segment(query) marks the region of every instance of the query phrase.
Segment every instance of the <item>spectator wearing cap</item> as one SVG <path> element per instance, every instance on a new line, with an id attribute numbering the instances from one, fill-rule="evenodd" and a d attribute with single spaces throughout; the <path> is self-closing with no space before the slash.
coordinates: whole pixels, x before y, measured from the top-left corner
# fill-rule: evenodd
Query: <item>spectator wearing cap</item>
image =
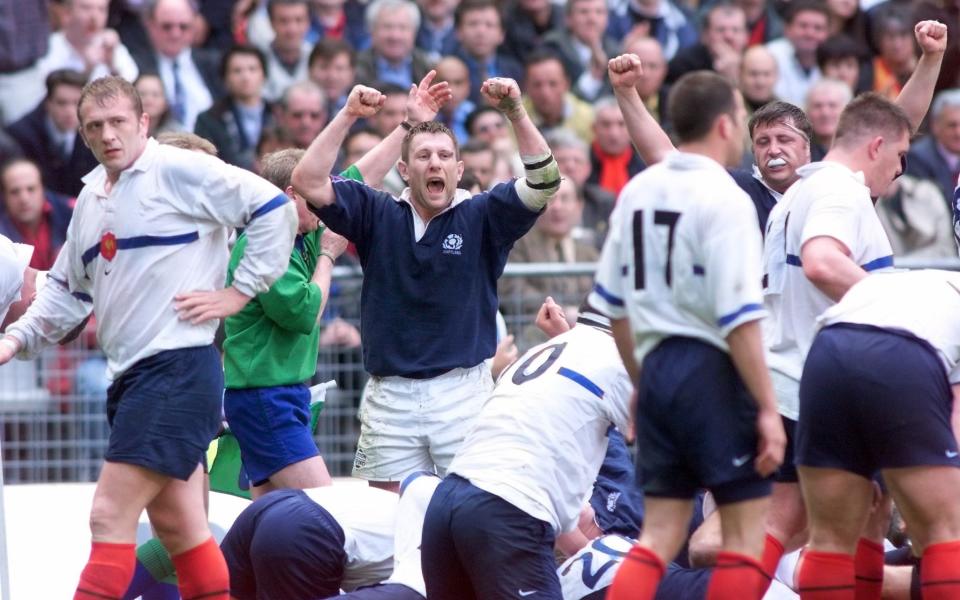
<path id="1" fill-rule="evenodd" d="M 828 35 L 829 13 L 825 5 L 818 0 L 796 0 L 791 2 L 786 24 L 784 37 L 768 43 L 767 47 L 777 60 L 779 77 L 775 90 L 777 98 L 798 106 L 802 105 L 809 87 L 822 76 L 817 64 L 816 51 L 820 44 L 824 42 Z"/>
<path id="2" fill-rule="evenodd" d="M 97 161 L 78 135 L 79 122 L 77 112 L 81 91 L 87 80 L 80 72 L 68 70 L 58 70 L 50 73 L 46 79 L 47 96 L 33 111 L 8 127 L 8 131 L 23 151 L 23 155 L 40 167 L 43 180 L 51 190 L 74 198 L 83 186 L 81 178 L 97 166 Z"/>

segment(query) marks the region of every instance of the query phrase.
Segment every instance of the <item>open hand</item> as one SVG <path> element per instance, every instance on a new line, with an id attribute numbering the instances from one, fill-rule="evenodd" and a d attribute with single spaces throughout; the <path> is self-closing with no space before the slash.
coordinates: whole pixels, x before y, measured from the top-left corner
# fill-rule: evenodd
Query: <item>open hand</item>
<path id="1" fill-rule="evenodd" d="M 223 289 L 215 291 L 200 291 L 181 294 L 175 297 L 175 307 L 181 320 L 189 320 L 192 324 L 196 325 L 212 319 L 223 318 L 237 313 L 252 299 L 231 286 Z"/>
<path id="2" fill-rule="evenodd" d="M 452 94 L 448 82 L 432 83 L 436 75 L 436 71 L 432 70 L 425 75 L 418 85 L 412 85 L 407 99 L 406 108 L 407 121 L 414 125 L 419 123 L 433 120 L 442 106 L 452 99 Z"/>

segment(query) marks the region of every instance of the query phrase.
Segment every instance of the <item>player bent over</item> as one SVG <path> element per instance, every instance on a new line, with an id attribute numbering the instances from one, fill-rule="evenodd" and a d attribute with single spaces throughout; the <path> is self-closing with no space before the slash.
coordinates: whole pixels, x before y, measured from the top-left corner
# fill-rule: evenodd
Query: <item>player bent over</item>
<path id="1" fill-rule="evenodd" d="M 590 300 L 614 319 L 614 334 L 624 363 L 638 385 L 637 433 L 639 466 L 644 484 L 646 514 L 639 547 L 632 549 L 607 597 L 613 599 L 653 599 L 665 569 L 685 540 L 695 494 L 700 486 L 712 490 L 722 512 L 723 546 L 708 591 L 708 599 L 760 599 L 770 582 L 759 562 L 764 545 L 764 519 L 771 487 L 769 477 L 783 459 L 785 438 L 764 359 L 759 321 L 764 315 L 760 285 L 760 240 L 754 205 L 723 168 L 740 160 L 744 136 L 745 109 L 738 91 L 718 75 L 701 71 L 680 79 L 671 94 L 667 105 L 680 142 L 678 151 L 634 178 L 621 193 Z"/>
<path id="2" fill-rule="evenodd" d="M 933 270 L 877 274 L 863 279 L 817 320 L 820 328 L 807 357 L 800 386 L 801 408 L 797 434 L 797 458 L 800 480 L 810 517 L 811 540 L 798 576 L 802 600 L 853 600 L 855 596 L 854 552 L 874 494 L 871 479 L 879 469 L 905 520 L 916 552 L 922 553 L 920 574 L 924 600 L 960 599 L 960 461 L 956 436 L 960 380 L 960 274 Z"/>

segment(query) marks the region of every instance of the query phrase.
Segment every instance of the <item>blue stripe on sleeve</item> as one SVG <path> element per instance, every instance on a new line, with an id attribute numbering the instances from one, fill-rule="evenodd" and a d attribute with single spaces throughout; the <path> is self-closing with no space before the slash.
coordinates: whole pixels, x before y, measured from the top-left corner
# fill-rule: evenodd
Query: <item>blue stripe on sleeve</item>
<path id="1" fill-rule="evenodd" d="M 190 232 L 190 233 L 167 236 L 154 236 L 150 235 L 127 238 L 121 238 L 116 241 L 118 250 L 134 249 L 153 246 L 164 246 L 188 244 L 199 239 L 199 232 Z"/>
<path id="2" fill-rule="evenodd" d="M 894 266 L 894 258 L 892 254 L 887 256 L 881 257 L 868 262 L 860 267 L 867 271 L 871 271 L 883 268 Z"/>
<path id="3" fill-rule="evenodd" d="M 248 222 L 249 222 L 289 202 L 289 198 L 284 194 L 280 194 L 261 206 L 253 212 Z"/>
<path id="4" fill-rule="evenodd" d="M 71 295 L 76 298 L 80 300 L 88 303 L 92 303 L 93 301 L 92 297 L 85 293 L 81 292 L 72 292 Z"/>
<path id="5" fill-rule="evenodd" d="M 84 251 L 82 255 L 82 263 L 85 268 L 91 261 L 95 259 L 100 252 L 100 243 L 98 243 Z"/>
<path id="6" fill-rule="evenodd" d="M 598 283 L 596 283 L 594 287 L 594 291 L 610 304 L 614 306 L 623 307 L 625 302 L 621 299 L 613 295 L 607 290 Z"/>
<path id="7" fill-rule="evenodd" d="M 567 378 L 577 383 L 595 395 L 600 398 L 604 398 L 604 390 L 601 388 L 584 375 L 575 371 L 562 366 L 558 371 L 558 374 Z"/>
<path id="8" fill-rule="evenodd" d="M 802 267 L 802 263 L 800 257 L 796 255 L 790 254 L 786 254 L 786 264 L 799 267 Z"/>
<path id="9" fill-rule="evenodd" d="M 747 304 L 730 314 L 720 317 L 717 321 L 718 326 L 723 327 L 734 321 L 743 314 L 755 311 L 762 310 L 763 308 L 762 304 L 752 303 L 751 304 Z"/>

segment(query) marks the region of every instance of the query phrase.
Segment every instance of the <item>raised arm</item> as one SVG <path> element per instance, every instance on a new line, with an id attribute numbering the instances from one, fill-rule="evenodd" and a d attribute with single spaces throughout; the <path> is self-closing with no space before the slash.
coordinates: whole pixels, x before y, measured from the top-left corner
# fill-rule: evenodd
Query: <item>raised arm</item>
<path id="1" fill-rule="evenodd" d="M 632 141 L 640 157 L 648 166 L 660 161 L 675 148 L 670 139 L 656 120 L 646 108 L 636 88 L 643 73 L 641 60 L 634 54 L 624 54 L 609 60 L 608 70 L 612 87 L 623 116 Z"/>
<path id="2" fill-rule="evenodd" d="M 490 78 L 481 85 L 481 94 L 489 104 L 499 109 L 512 124 L 525 172 L 525 177 L 517 182 L 517 192 L 524 204 L 532 210 L 540 210 L 554 196 L 560 185 L 559 168 L 551 153 L 549 147 L 538 129 L 529 117 L 522 103 L 520 89 L 516 81 L 506 78 Z"/>
<path id="3" fill-rule="evenodd" d="M 377 113 L 383 105 L 385 98 L 379 91 L 369 87 L 357 85 L 352 89 L 345 105 L 313 141 L 292 174 L 291 183 L 295 191 L 315 207 L 321 207 L 333 203 L 334 195 L 330 175 L 340 148 L 350 128 L 358 119 L 368 117 Z"/>
<path id="4" fill-rule="evenodd" d="M 414 126 L 422 122 L 433 120 L 442 106 L 452 98 L 448 82 L 432 83 L 437 71 L 431 70 L 418 85 L 411 85 L 406 106 L 406 126 Z M 367 185 L 376 188 L 381 186 L 384 178 L 400 157 L 402 142 L 408 130 L 404 125 L 398 125 L 391 133 L 355 163 Z"/>
<path id="5" fill-rule="evenodd" d="M 915 27 L 915 36 L 922 53 L 915 70 L 898 95 L 896 102 L 908 116 L 914 131 L 919 128 L 930 106 L 947 43 L 947 25 L 931 20 L 918 22 Z"/>

